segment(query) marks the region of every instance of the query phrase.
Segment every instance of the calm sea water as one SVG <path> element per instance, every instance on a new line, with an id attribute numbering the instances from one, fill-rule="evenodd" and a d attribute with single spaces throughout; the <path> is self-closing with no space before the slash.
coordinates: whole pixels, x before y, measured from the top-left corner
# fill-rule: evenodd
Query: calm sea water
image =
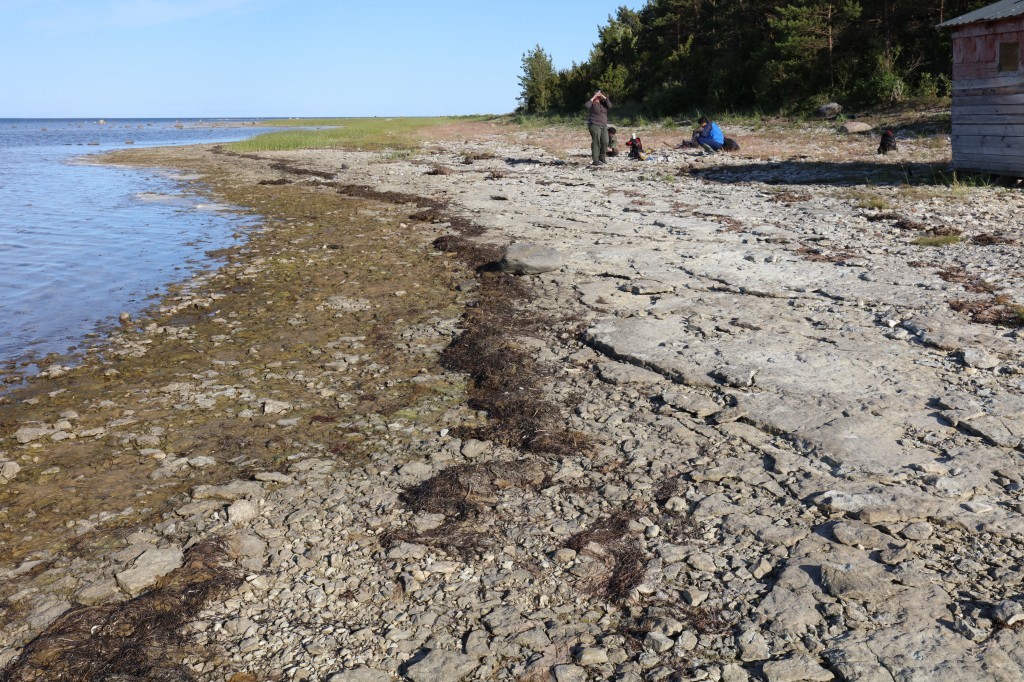
<path id="1" fill-rule="evenodd" d="M 187 192 L 185 183 L 168 173 L 85 164 L 82 156 L 120 148 L 150 146 L 235 141 L 270 130 L 251 126 L 252 120 L 225 120 L 109 119 L 101 124 L 98 119 L 0 119 L 0 331 L 0 367 L 31 373 L 34 359 L 50 353 L 65 353 L 79 347 L 90 334 L 115 321 L 120 312 L 138 313 L 170 284 L 214 263 L 206 252 L 231 245 L 239 229 L 252 221 Z"/>

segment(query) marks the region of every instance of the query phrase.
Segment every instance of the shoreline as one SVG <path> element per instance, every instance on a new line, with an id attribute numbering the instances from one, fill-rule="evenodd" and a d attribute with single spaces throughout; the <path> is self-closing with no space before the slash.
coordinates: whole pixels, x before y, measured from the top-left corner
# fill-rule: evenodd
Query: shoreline
<path id="1" fill-rule="evenodd" d="M 1002 228 L 1023 210 L 1020 195 L 987 188 L 919 190 L 921 195 L 850 186 L 849 175 L 898 165 L 855 156 L 827 139 L 811 150 L 823 159 L 774 159 L 751 144 L 736 158 L 673 153 L 670 162 L 633 164 L 622 157 L 600 172 L 583 165 L 582 131 L 472 127 L 407 158 L 345 151 L 215 155 L 209 147 L 129 152 L 135 162 L 200 163 L 219 196 L 264 214 L 266 221 L 222 268 L 169 296 L 145 326 L 113 337 L 110 363 L 34 381 L 21 403 L 3 405 L 1 460 L 19 465 L 4 495 L 4 632 L 24 644 L 75 601 L 101 605 L 145 593 L 194 544 L 222 535 L 243 581 L 194 614 L 185 661 L 195 679 L 635 679 L 792 680 L 893 674 L 990 676 L 1019 674 L 1024 607 L 1019 602 L 1022 468 L 1013 417 L 1022 406 L 1020 337 L 1011 329 L 984 324 L 982 315 L 1020 297 L 1019 246 Z M 487 327 L 496 331 L 478 355 L 522 353 L 543 391 L 529 398 L 554 416 L 542 429 L 580 435 L 565 451 L 487 429 L 480 389 L 496 372 L 471 379 L 445 368 L 454 342 Z M 511 241 L 539 242 L 562 250 L 565 268 L 524 280 L 472 273 L 430 243 L 454 237 L 464 258 L 482 266 Z M 112 518 L 74 519 L 84 507 L 27 505 L 28 485 L 45 505 L 94 483 L 118 489 L 131 480 L 147 488 L 102 501 Z M 930 252 L 911 239 L 950 224 L 961 229 L 962 243 Z M 53 540 L 26 540 L 21 508 L 43 517 L 38 531 L 67 537 L 64 551 L 46 553 Z M 933 150 L 922 142 L 907 161 L 927 163 Z M 122 479 L 82 482 L 117 469 Z M 965 313 L 950 307 L 960 299 L 977 303 Z M 890 204 L 882 209 L 865 206 L 869 195 Z M 161 552 L 178 558 L 154 569 Z"/>

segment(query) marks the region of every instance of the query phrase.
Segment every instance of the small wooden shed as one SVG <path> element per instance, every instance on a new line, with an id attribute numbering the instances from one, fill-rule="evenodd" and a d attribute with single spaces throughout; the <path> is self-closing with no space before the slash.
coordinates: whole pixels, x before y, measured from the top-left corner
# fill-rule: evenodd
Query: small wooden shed
<path id="1" fill-rule="evenodd" d="M 952 111 L 952 146 L 953 168 L 1024 178 L 1024 69 L 1022 63 L 1024 36 L 1024 0 L 1002 0 L 940 24 L 952 29 L 953 57 Z"/>

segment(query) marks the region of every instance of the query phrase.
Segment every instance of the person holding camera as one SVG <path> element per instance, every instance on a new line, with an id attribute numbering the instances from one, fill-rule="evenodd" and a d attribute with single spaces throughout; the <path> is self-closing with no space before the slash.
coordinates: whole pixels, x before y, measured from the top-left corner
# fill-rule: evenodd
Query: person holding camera
<path id="1" fill-rule="evenodd" d="M 609 144 L 608 121 L 608 112 L 611 107 L 611 103 L 601 90 L 597 90 L 591 99 L 587 101 L 584 105 L 588 113 L 587 123 L 592 140 L 591 148 L 592 152 L 593 165 L 603 165 L 607 163 L 607 152 Z"/>

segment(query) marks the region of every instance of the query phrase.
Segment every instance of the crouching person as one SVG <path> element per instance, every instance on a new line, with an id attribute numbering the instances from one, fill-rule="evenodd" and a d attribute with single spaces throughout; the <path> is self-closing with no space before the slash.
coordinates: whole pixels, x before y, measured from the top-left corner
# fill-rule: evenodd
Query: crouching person
<path id="1" fill-rule="evenodd" d="M 718 124 L 710 120 L 705 116 L 701 116 L 698 121 L 700 127 L 693 132 L 692 141 L 708 152 L 716 152 L 722 150 L 725 142 L 724 134 Z"/>

